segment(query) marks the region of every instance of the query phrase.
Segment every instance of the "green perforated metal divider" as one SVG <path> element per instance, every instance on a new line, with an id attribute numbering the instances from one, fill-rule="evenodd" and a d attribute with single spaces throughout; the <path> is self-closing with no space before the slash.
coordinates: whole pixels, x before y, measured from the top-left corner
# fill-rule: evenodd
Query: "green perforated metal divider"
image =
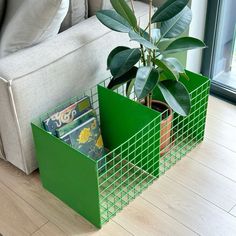
<path id="1" fill-rule="evenodd" d="M 107 155 L 100 160 L 96 162 L 44 131 L 41 126 L 41 120 L 50 115 L 53 111 L 49 112 L 32 124 L 37 156 L 39 164 L 41 180 L 45 188 L 50 191 L 96 226 L 100 227 L 114 216 L 127 205 L 156 179 L 162 175 L 178 161 L 203 140 L 210 83 L 207 78 L 187 71 L 190 81 L 182 80 L 191 94 L 192 108 L 190 116 L 184 117 L 174 114 L 171 121 L 162 121 L 162 117 L 166 117 L 166 115 L 150 109 L 138 103 L 133 92 L 130 99 L 126 98 L 124 86 L 115 91 L 106 89 L 109 79 L 85 93 L 90 96 L 94 108 L 99 116 L 104 143 L 108 151 Z M 155 99 L 164 100 L 159 91 L 155 91 Z M 68 103 L 69 104 L 80 98 L 73 98 Z"/>

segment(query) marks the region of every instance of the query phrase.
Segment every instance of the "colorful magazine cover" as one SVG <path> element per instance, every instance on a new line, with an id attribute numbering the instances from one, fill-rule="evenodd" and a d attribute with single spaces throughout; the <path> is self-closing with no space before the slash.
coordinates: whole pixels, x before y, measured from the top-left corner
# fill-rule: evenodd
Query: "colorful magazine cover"
<path id="1" fill-rule="evenodd" d="M 53 134 L 54 135 L 56 135 L 56 129 L 57 129 L 71 122 L 76 118 L 83 114 L 92 108 L 90 100 L 88 96 L 86 96 L 81 99 L 73 104 L 67 107 L 62 110 L 59 110 L 52 115 L 50 117 L 43 121 L 43 123 L 45 130 Z"/>
<path id="2" fill-rule="evenodd" d="M 100 160 L 105 154 L 105 152 L 102 137 L 98 123 L 96 118 L 93 117 L 79 126 L 72 130 L 68 133 L 61 137 L 61 139 L 71 146 L 87 156 L 95 160 Z M 104 165 L 105 161 L 101 161 L 99 168 Z"/>
<path id="3" fill-rule="evenodd" d="M 94 117 L 96 118 L 96 114 L 95 110 L 92 109 L 88 111 L 75 119 L 70 123 L 67 124 L 56 130 L 56 136 L 60 138 L 61 137 L 68 133 L 72 130 L 79 126 L 83 123 L 87 121 L 91 118 Z"/>

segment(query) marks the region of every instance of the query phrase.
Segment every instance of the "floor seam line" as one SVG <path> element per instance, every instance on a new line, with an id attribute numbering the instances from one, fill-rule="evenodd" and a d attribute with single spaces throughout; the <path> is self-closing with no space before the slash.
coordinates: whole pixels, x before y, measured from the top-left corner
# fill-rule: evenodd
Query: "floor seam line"
<path id="1" fill-rule="evenodd" d="M 220 146 L 225 148 L 226 149 L 227 149 L 232 152 L 235 153 L 236 153 L 236 151 L 233 150 L 223 145 L 208 137 L 207 132 L 205 132 L 205 138 L 206 138 L 211 141 Z"/>
<path id="2" fill-rule="evenodd" d="M 163 212 L 163 213 L 167 215 L 171 218 L 175 220 L 177 222 L 185 227 L 194 233 L 200 236 L 202 235 L 191 228 L 180 221 L 173 216 L 169 214 L 154 204 L 144 197 L 142 196 L 140 196 L 141 198 L 150 204 L 154 207 L 158 209 Z"/>
<path id="3" fill-rule="evenodd" d="M 229 213 L 236 207 L 236 203 L 228 212 Z"/>
<path id="4" fill-rule="evenodd" d="M 132 233 L 119 223 L 116 221 L 114 220 L 116 219 L 111 219 L 112 223 L 113 222 L 122 228 L 127 232 L 132 235 L 134 236 L 136 235 Z"/>
<path id="5" fill-rule="evenodd" d="M 189 158 L 193 161 L 199 164 L 212 171 L 229 180 L 236 184 L 236 180 L 232 179 L 229 177 L 228 177 L 212 168 L 205 164 L 193 158 L 187 154 L 188 159 Z"/>
<path id="6" fill-rule="evenodd" d="M 12 189 L 1 180 L 0 181 L 6 188 L 7 188 L 14 193 L 22 200 L 26 203 L 33 209 L 42 217 L 44 217 L 48 222 L 49 220 L 49 219 L 35 208 L 35 207 L 31 205 L 33 204 L 31 204 L 19 195 L 16 191 Z"/>
<path id="7" fill-rule="evenodd" d="M 48 225 L 49 219 L 46 223 L 41 226 L 36 230 L 32 233 L 30 234 L 31 236 L 37 232 L 43 228 L 41 227 L 44 227 L 47 223 Z"/>
<path id="8" fill-rule="evenodd" d="M 214 140 L 210 139 L 212 138 L 207 137 L 207 132 L 205 132 L 205 134 L 204 138 L 209 140 L 210 142 L 214 142 L 213 143 L 218 145 L 226 149 L 231 152 L 236 153 L 236 151 L 234 151 L 231 149 L 219 143 Z M 204 140 L 203 141 L 204 143 Z"/>
<path id="9" fill-rule="evenodd" d="M 226 124 L 231 126 L 235 128 L 236 128 L 236 125 L 234 125 L 224 120 L 220 119 L 215 115 L 210 113 L 207 114 L 212 117 L 213 117 L 218 120 L 224 122 L 222 123 L 226 123 Z"/>
<path id="10" fill-rule="evenodd" d="M 190 188 L 184 184 L 181 183 L 170 177 L 166 175 L 167 178 L 180 185 L 193 193 L 197 195 L 201 198 L 208 202 L 210 205 L 213 205 L 219 209 L 225 212 L 226 213 L 228 213 L 228 211 L 221 207 L 217 205 L 208 199 L 204 197 Z"/>

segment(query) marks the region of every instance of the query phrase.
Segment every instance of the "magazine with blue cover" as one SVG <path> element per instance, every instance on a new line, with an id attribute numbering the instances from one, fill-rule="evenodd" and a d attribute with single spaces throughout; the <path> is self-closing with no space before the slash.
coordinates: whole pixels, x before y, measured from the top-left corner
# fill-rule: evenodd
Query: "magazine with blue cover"
<path id="1" fill-rule="evenodd" d="M 56 130 L 56 136 L 60 138 L 61 137 L 68 133 L 72 130 L 73 130 L 77 127 L 85 122 L 91 118 L 94 117 L 96 118 L 96 114 L 95 110 L 92 109 L 88 111 L 75 119 L 70 123 L 67 124 Z"/>
<path id="2" fill-rule="evenodd" d="M 105 150 L 104 148 L 103 141 L 100 129 L 98 123 L 97 119 L 94 117 L 72 130 L 68 133 L 61 137 L 61 139 L 74 148 L 78 150 L 82 153 L 97 161 L 101 159 L 105 154 Z M 103 165 L 105 161 L 100 164 L 99 168 Z"/>

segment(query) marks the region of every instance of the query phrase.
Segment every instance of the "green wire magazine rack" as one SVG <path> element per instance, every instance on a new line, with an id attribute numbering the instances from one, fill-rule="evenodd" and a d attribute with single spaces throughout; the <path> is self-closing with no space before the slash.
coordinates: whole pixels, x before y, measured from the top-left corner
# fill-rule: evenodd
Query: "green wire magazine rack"
<path id="1" fill-rule="evenodd" d="M 45 118 L 45 114 L 32 123 L 32 127 L 36 150 L 36 154 L 39 165 L 41 180 L 44 187 L 97 227 L 100 228 L 134 199 L 154 181 L 162 175 L 204 139 L 204 134 L 206 117 L 210 83 L 209 79 L 200 75 L 187 71 L 190 81 L 182 80 L 190 93 L 192 104 L 191 114 L 185 118 L 173 113 L 170 134 L 168 140 L 163 140 L 164 135 L 161 126 L 161 122 L 163 115 L 159 112 L 152 110 L 137 102 L 134 93 L 129 100 L 125 95 L 125 87 L 120 87 L 116 92 L 106 89 L 109 79 L 103 82 L 85 94 L 90 96 L 93 106 L 99 117 L 104 144 L 109 151 L 102 159 L 96 162 L 45 131 L 41 121 Z M 157 100 L 163 101 L 163 98 L 157 90 L 154 95 Z M 66 103 L 72 103 L 80 98 L 74 98 Z M 162 142 L 167 142 L 163 149 Z"/>

